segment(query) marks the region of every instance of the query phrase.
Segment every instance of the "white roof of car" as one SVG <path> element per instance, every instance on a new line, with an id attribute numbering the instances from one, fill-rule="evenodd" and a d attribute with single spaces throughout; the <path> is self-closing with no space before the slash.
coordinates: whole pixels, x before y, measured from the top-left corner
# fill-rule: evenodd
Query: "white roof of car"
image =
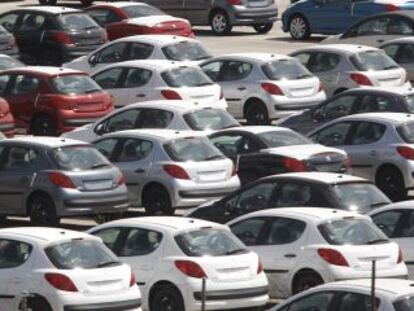
<path id="1" fill-rule="evenodd" d="M 61 74 L 76 73 L 81 73 L 85 74 L 82 71 L 65 68 L 61 67 L 43 66 L 24 66 L 26 67 L 12 68 L 8 70 L 14 70 L 25 71 L 33 73 L 37 73 L 44 74 L 52 76 Z"/>
<path id="2" fill-rule="evenodd" d="M 323 172 L 302 172 L 298 173 L 286 173 L 277 176 L 284 177 L 293 177 L 311 181 L 316 181 L 328 184 L 334 184 L 352 182 L 367 182 L 367 180 L 360 177 L 344 174 L 333 173 Z"/>
<path id="3" fill-rule="evenodd" d="M 30 10 L 44 12 L 46 12 L 54 14 L 59 14 L 72 13 L 76 12 L 80 13 L 83 11 L 80 11 L 80 10 L 68 7 L 54 6 L 24 6 L 26 7 L 21 7 L 18 9 Z"/>
<path id="4" fill-rule="evenodd" d="M 291 57 L 286 55 L 271 53 L 263 53 L 248 52 L 244 53 L 236 53 L 228 54 L 221 56 L 217 57 L 217 59 L 236 59 L 234 58 L 240 59 L 249 60 L 262 63 L 274 60 L 287 59 L 291 59 Z"/>
<path id="5" fill-rule="evenodd" d="M 317 45 L 307 48 L 300 49 L 296 50 L 290 54 L 295 54 L 299 52 L 315 50 L 331 51 L 348 55 L 353 54 L 360 52 L 373 50 L 377 50 L 379 49 L 373 47 L 361 45 L 347 44 L 328 44 L 324 45 Z"/>
<path id="6" fill-rule="evenodd" d="M 139 6 L 139 5 L 143 6 L 148 6 L 148 4 L 140 2 L 125 1 L 122 1 L 118 2 L 110 2 L 100 3 L 95 6 L 111 6 L 113 7 L 120 8 L 128 6 Z M 92 9 L 94 7 L 93 5 Z"/>
<path id="7" fill-rule="evenodd" d="M 3 141 L 7 143 L 25 143 L 35 145 L 41 145 L 46 147 L 55 148 L 74 145 L 88 145 L 90 144 L 80 141 L 71 139 L 55 137 L 30 136 L 19 136 L 21 137 L 16 137 L 8 139 Z"/>
<path id="8" fill-rule="evenodd" d="M 373 87 L 365 88 L 358 88 L 350 89 L 346 92 L 350 91 L 355 92 L 363 92 L 365 93 L 371 91 L 377 91 L 393 93 L 394 94 L 403 96 L 408 95 L 413 95 L 414 93 L 414 88 L 407 88 L 404 86 L 391 87 L 387 87 L 371 86 Z"/>
<path id="9" fill-rule="evenodd" d="M 409 43 L 414 44 L 414 36 L 411 36 L 407 37 L 402 37 L 395 39 L 394 39 L 387 41 L 380 46 L 383 46 L 388 45 L 392 43 Z"/>
<path id="10" fill-rule="evenodd" d="M 197 102 L 188 100 L 156 100 L 152 101 L 141 102 L 137 103 L 128 105 L 121 110 L 129 110 L 135 108 L 157 108 L 175 112 L 184 113 L 190 112 L 195 110 L 208 109 L 216 109 L 207 104 L 201 104 Z M 116 111 L 119 112 L 120 110 Z"/>
<path id="11" fill-rule="evenodd" d="M 184 131 L 167 129 L 133 129 L 131 130 L 127 130 L 111 133 L 104 136 L 107 137 L 126 137 L 124 136 L 131 137 L 138 137 L 144 139 L 148 139 L 163 142 L 179 138 L 184 138 L 198 136 L 206 136 L 202 132 L 198 132 L 187 130 Z"/>
<path id="12" fill-rule="evenodd" d="M 154 45 L 158 45 L 163 46 L 168 45 L 174 43 L 186 41 L 194 41 L 199 42 L 199 40 L 187 37 L 178 36 L 174 35 L 136 35 L 134 36 L 130 36 L 111 41 L 111 44 L 115 42 L 139 42 L 146 43 Z"/>
<path id="13" fill-rule="evenodd" d="M 414 211 L 414 200 L 406 200 L 408 201 L 403 201 L 395 203 L 392 203 L 382 207 L 378 208 L 375 209 L 368 213 L 370 215 L 376 214 L 382 212 L 390 210 L 401 209 L 413 209 Z"/>
<path id="14" fill-rule="evenodd" d="M 257 126 L 251 125 L 253 126 L 245 126 L 234 128 L 225 129 L 217 131 L 216 133 L 224 133 L 230 131 L 235 131 L 247 132 L 255 134 L 258 134 L 266 132 L 281 131 L 287 131 L 292 132 L 292 130 L 288 128 L 275 126 Z"/>
<path id="15" fill-rule="evenodd" d="M 93 73 L 95 74 L 98 72 L 104 71 L 110 68 L 119 67 L 130 67 L 143 68 L 155 71 L 162 71 L 183 66 L 186 67 L 198 67 L 190 62 L 180 62 L 178 61 L 162 60 L 146 59 L 144 60 L 135 60 L 120 62 L 110 65 L 106 66 L 101 69 Z"/>
<path id="16" fill-rule="evenodd" d="M 336 120 L 336 122 L 341 121 L 349 120 L 372 121 L 381 121 L 385 123 L 398 124 L 406 122 L 412 120 L 414 120 L 414 115 L 412 114 L 405 113 L 383 112 L 375 112 L 371 113 L 365 113 L 346 116 Z"/>

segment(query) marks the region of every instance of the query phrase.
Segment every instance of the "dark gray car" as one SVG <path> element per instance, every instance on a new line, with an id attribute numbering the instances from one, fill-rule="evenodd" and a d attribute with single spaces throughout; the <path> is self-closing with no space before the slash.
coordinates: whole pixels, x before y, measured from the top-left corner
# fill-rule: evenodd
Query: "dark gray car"
<path id="1" fill-rule="evenodd" d="M 103 215 L 124 212 L 129 205 L 127 190 L 125 186 L 123 174 L 115 167 L 94 147 L 89 144 L 69 139 L 46 137 L 22 137 L 0 141 L 0 216 L 29 216 L 34 223 L 40 225 L 56 225 L 61 217 L 68 216 L 93 215 Z"/>

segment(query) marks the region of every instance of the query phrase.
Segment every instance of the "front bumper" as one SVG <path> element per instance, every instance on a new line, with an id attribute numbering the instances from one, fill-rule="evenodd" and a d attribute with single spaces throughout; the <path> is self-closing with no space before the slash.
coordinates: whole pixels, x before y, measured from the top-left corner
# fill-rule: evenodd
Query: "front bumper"
<path id="1" fill-rule="evenodd" d="M 234 5 L 236 6 L 230 6 L 227 11 L 228 11 L 232 26 L 233 25 L 244 25 L 263 24 L 272 23 L 277 20 L 278 13 L 278 9 L 276 5 L 273 5 L 261 8 L 256 8 Z"/>
<path id="2" fill-rule="evenodd" d="M 141 299 L 137 299 L 133 300 L 124 301 L 116 302 L 110 302 L 90 304 L 72 305 L 64 305 L 64 311 L 118 311 L 137 310 L 141 307 L 142 303 Z"/>

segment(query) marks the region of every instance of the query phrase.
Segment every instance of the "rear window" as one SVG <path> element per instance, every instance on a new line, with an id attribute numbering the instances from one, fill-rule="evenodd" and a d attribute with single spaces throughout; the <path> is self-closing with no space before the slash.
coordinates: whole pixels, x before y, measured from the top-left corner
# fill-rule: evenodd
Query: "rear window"
<path id="1" fill-rule="evenodd" d="M 81 94 L 86 94 L 96 92 L 101 92 L 102 90 L 100 86 L 92 79 L 86 75 L 63 75 L 52 78 L 51 82 L 56 92 L 63 94 L 74 94 L 72 95 Z"/>
<path id="2" fill-rule="evenodd" d="M 126 6 L 121 9 L 126 13 L 129 18 L 143 17 L 157 15 L 165 15 L 165 13 L 154 7 L 147 5 L 133 5 L 129 6 Z"/>
<path id="3" fill-rule="evenodd" d="M 78 13 L 74 14 L 66 14 L 60 15 L 58 19 L 60 24 L 64 29 L 69 30 L 85 30 L 97 28 L 101 28 L 100 27 L 91 17 L 86 14 Z"/>
<path id="4" fill-rule="evenodd" d="M 181 67 L 173 69 L 163 72 L 161 75 L 163 79 L 168 86 L 177 88 L 182 87 L 197 87 L 209 85 L 212 85 L 213 83 L 203 72 L 200 68 L 190 67 Z"/>
<path id="5" fill-rule="evenodd" d="M 189 60 L 193 61 L 194 60 L 201 60 L 206 59 L 212 57 L 204 48 L 199 42 L 187 41 L 180 42 L 163 47 L 162 50 L 167 59 L 178 61 Z"/>
<path id="6" fill-rule="evenodd" d="M 176 139 L 164 145 L 165 150 L 172 160 L 179 162 L 194 161 L 198 162 L 205 161 L 221 159 L 225 158 L 222 154 L 207 138 L 203 137 L 189 137 L 187 138 L 182 138 Z"/>
<path id="7" fill-rule="evenodd" d="M 408 296 L 404 298 L 397 300 L 393 303 L 394 310 L 397 311 L 410 311 L 414 310 L 414 296 Z"/>
<path id="8" fill-rule="evenodd" d="M 413 113 L 414 113 L 414 94 L 410 94 L 405 96 L 404 95 L 404 100 L 406 108 L 407 108 L 408 112 Z"/>
<path id="9" fill-rule="evenodd" d="M 265 143 L 269 147 L 278 147 L 294 145 L 298 145 L 313 144 L 309 139 L 302 135 L 292 131 L 268 131 L 270 132 L 259 133 L 258 135 Z"/>
<path id="10" fill-rule="evenodd" d="M 183 116 L 187 124 L 194 130 L 215 130 L 227 128 L 241 126 L 229 113 L 220 109 L 203 109 L 205 110 L 200 110 L 189 113 Z"/>
<path id="11" fill-rule="evenodd" d="M 351 57 L 351 61 L 357 69 L 361 71 L 380 70 L 387 70 L 392 69 L 399 68 L 395 61 L 388 56 L 381 50 L 379 51 L 370 51 L 360 52 Z"/>
<path id="12" fill-rule="evenodd" d="M 121 265 L 113 253 L 107 249 L 105 245 L 97 241 L 89 240 L 73 240 L 45 248 L 45 253 L 54 266 L 59 269 L 71 270 L 72 269 L 93 269 L 106 267 L 110 266 Z"/>
<path id="13" fill-rule="evenodd" d="M 261 66 L 262 70 L 268 79 L 272 80 L 292 80 L 299 79 L 308 78 L 313 76 L 305 67 L 295 60 L 289 59 L 282 60 L 272 61 Z"/>
<path id="14" fill-rule="evenodd" d="M 188 256 L 196 257 L 207 256 L 222 256 L 231 255 L 249 252 L 240 240 L 239 240 L 230 232 L 225 230 L 212 228 L 208 229 L 204 229 L 187 232 L 176 236 L 175 241 L 183 252 Z"/>
<path id="15" fill-rule="evenodd" d="M 397 131 L 402 139 L 406 142 L 411 144 L 414 143 L 414 121 L 410 121 L 412 122 L 407 122 L 397 127 Z"/>
<path id="16" fill-rule="evenodd" d="M 24 64 L 19 61 L 15 59 L 4 57 L 0 57 L 0 70 L 4 70 L 12 68 L 22 67 L 25 66 Z"/>

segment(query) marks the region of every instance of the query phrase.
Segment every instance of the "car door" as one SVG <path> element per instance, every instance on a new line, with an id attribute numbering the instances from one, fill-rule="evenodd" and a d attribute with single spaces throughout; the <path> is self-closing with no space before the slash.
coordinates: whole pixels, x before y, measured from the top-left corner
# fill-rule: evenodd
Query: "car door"
<path id="1" fill-rule="evenodd" d="M 96 135 L 99 136 L 110 133 L 125 130 L 135 129 L 140 128 L 140 122 L 141 118 L 140 117 L 144 109 L 140 108 L 136 108 L 132 109 L 129 109 L 121 111 L 112 115 L 108 117 L 97 125 L 93 130 Z"/>
<path id="2" fill-rule="evenodd" d="M 114 67 L 101 71 L 91 77 L 97 82 L 97 83 L 113 97 L 114 101 L 114 106 L 117 108 L 122 107 L 128 104 L 130 94 L 125 91 L 122 87 L 124 78 L 126 74 L 127 69 L 122 67 Z"/>
<path id="3" fill-rule="evenodd" d="M 152 71 L 146 69 L 138 68 L 128 68 L 128 72 L 127 70 L 122 87 L 125 92 L 129 94 L 128 99 L 128 104 L 150 100 L 154 99 L 153 96 L 153 92 L 151 88 L 152 76 Z"/>
<path id="4" fill-rule="evenodd" d="M 391 43 L 381 48 L 386 52 L 386 54 L 392 58 L 401 66 L 407 71 L 408 79 L 409 77 L 410 82 L 414 82 L 414 44 L 408 43 Z"/>
<path id="5" fill-rule="evenodd" d="M 324 145 L 344 149 L 344 147 L 347 143 L 351 134 L 355 127 L 356 123 L 354 122 L 344 121 L 346 122 L 339 122 L 328 125 L 324 127 L 309 135 L 309 138 L 315 142 Z"/>
<path id="6" fill-rule="evenodd" d="M 207 25 L 209 21 L 209 16 L 211 8 L 211 2 L 208 0 L 183 0 L 183 8 L 184 18 L 188 19 L 192 24 L 197 25 Z"/>
<path id="7" fill-rule="evenodd" d="M 375 94 L 366 94 L 360 97 L 362 97 L 359 103 L 356 113 L 382 112 L 406 112 L 402 108 L 401 103 L 396 99 L 397 97 L 385 95 Z"/>
<path id="8" fill-rule="evenodd" d="M 361 22 L 352 27 L 344 33 L 341 38 L 341 43 L 348 44 L 359 44 L 371 46 L 377 46 L 386 41 L 390 39 L 387 34 L 388 28 L 391 22 L 391 18 L 388 16 L 383 16 L 379 15 L 379 16 L 368 19 Z"/>
<path id="9" fill-rule="evenodd" d="M 183 18 L 186 16 L 184 10 L 183 11 L 184 5 L 184 0 L 144 0 L 143 2 L 147 3 L 158 8 L 167 13 L 171 15 Z"/>
<path id="10" fill-rule="evenodd" d="M 360 96 L 353 94 L 342 94 L 337 97 L 329 101 L 324 104 L 319 106 L 318 108 L 313 111 L 313 117 L 318 123 L 318 125 L 322 125 L 322 124 L 344 116 L 346 116 L 355 113 L 358 106 L 358 101 L 359 103 Z"/>

